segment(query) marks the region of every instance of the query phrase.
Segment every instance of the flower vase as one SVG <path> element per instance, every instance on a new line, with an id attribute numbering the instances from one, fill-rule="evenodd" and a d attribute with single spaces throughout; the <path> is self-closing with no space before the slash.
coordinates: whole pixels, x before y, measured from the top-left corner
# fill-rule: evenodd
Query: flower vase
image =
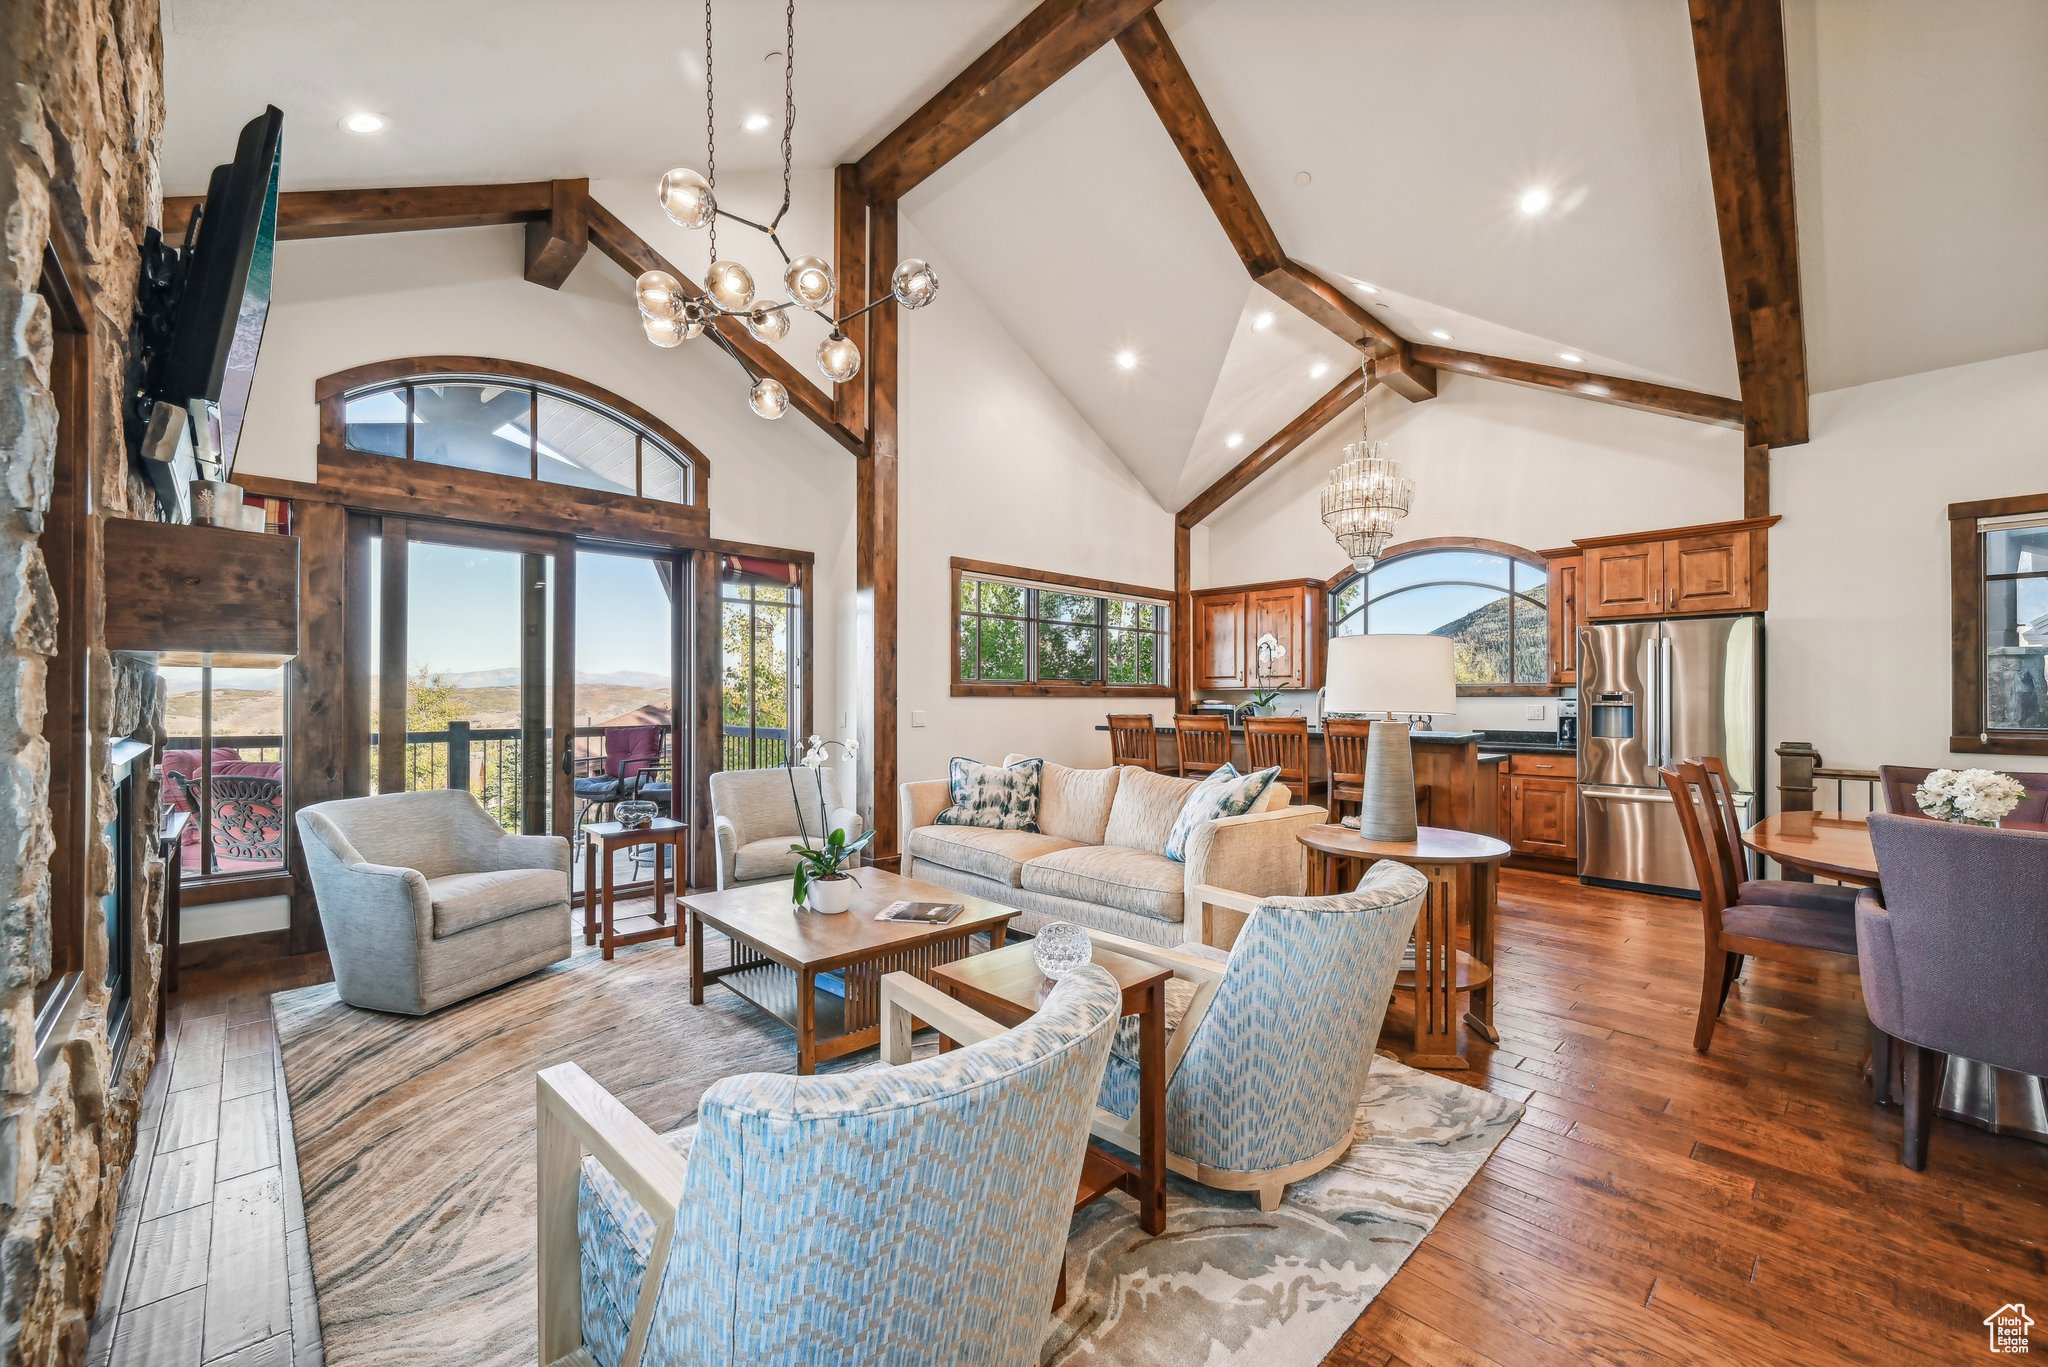
<path id="1" fill-rule="evenodd" d="M 840 874 L 822 877 L 812 877 L 808 886 L 806 901 L 810 909 L 821 914 L 840 914 L 849 911 L 856 885 L 850 876 Z"/>

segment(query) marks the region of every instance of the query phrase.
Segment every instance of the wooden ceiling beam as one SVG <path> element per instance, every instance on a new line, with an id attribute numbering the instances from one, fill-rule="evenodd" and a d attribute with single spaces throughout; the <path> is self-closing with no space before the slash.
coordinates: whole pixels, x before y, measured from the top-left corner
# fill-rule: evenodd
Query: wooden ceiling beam
<path id="1" fill-rule="evenodd" d="M 1365 386 L 1362 372 L 1350 372 L 1304 411 L 1267 439 L 1178 512 L 1175 519 L 1181 528 L 1190 528 L 1200 523 L 1274 467 L 1359 400 Z"/>
<path id="2" fill-rule="evenodd" d="M 526 223 L 525 258 L 525 278 L 530 282 L 559 290 L 589 248 L 586 208 L 589 198 L 588 178 L 557 180 L 551 183 L 551 206 L 549 215 Z"/>
<path id="3" fill-rule="evenodd" d="M 293 240 L 532 222 L 548 219 L 553 211 L 555 181 L 514 183 L 286 192 L 279 195 L 278 239 Z M 181 241 L 194 209 L 203 197 L 166 197 L 163 209 L 163 233 L 173 243 Z"/>
<path id="4" fill-rule="evenodd" d="M 1744 407 L 1740 401 L 1675 387 L 1416 343 L 1410 348 L 1417 361 L 1430 367 L 1515 384 L 1550 389 L 1597 401 L 1716 425 L 1742 427 Z"/>
<path id="5" fill-rule="evenodd" d="M 1748 444 L 1775 447 L 1798 444 L 1808 440 L 1808 378 L 1805 354 L 1783 17 L 1780 0 L 1690 0 L 1691 24 Z"/>
<path id="6" fill-rule="evenodd" d="M 861 184 L 877 199 L 896 200 L 929 177 L 1151 9 L 1156 0 L 1045 0 L 858 161 Z"/>
<path id="7" fill-rule="evenodd" d="M 789 391 L 790 405 L 843 447 L 857 456 L 866 455 L 866 444 L 835 419 L 833 399 L 770 346 L 755 339 L 736 322 L 723 319 L 716 327 L 756 374 L 778 378 Z M 586 203 L 587 229 L 590 243 L 634 278 L 650 270 L 662 270 L 675 277 L 689 296 L 701 297 L 705 291 L 603 205 L 593 199 Z"/>

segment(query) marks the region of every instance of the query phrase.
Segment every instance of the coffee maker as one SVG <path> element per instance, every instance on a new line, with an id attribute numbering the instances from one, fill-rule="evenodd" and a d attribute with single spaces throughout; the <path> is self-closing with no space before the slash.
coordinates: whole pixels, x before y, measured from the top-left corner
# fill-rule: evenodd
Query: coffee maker
<path id="1" fill-rule="evenodd" d="M 1562 747 L 1576 750 L 1578 739 L 1579 703 L 1576 698 L 1564 698 L 1557 701 L 1557 743 Z"/>

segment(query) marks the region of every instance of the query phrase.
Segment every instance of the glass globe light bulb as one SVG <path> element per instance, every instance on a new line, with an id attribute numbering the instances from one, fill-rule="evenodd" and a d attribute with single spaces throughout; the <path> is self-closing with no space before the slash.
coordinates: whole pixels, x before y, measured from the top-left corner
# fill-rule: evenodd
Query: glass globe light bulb
<path id="1" fill-rule="evenodd" d="M 643 330 L 648 340 L 658 347 L 671 348 L 681 344 L 687 336 L 683 325 L 673 318 L 647 315 L 642 317 Z"/>
<path id="2" fill-rule="evenodd" d="M 763 377 L 754 384 L 750 393 L 750 405 L 755 413 L 763 418 L 771 420 L 780 418 L 786 410 L 789 398 L 787 389 L 781 382 L 771 377 Z"/>
<path id="3" fill-rule="evenodd" d="M 898 303 L 906 309 L 917 309 L 929 304 L 939 291 L 936 273 L 926 261 L 910 257 L 899 264 L 892 275 L 892 292 Z"/>
<path id="4" fill-rule="evenodd" d="M 820 310 L 832 301 L 835 291 L 835 281 L 831 265 L 817 256 L 803 255 L 792 259 L 785 272 L 784 281 L 792 300 L 807 310 Z"/>
<path id="5" fill-rule="evenodd" d="M 639 310 L 646 317 L 672 317 L 677 300 L 681 297 L 681 285 L 674 276 L 664 271 L 652 270 L 639 276 L 635 286 Z"/>
<path id="6" fill-rule="evenodd" d="M 862 358 L 857 345 L 842 333 L 835 331 L 819 346 L 816 354 L 821 370 L 827 378 L 837 383 L 844 383 L 854 378 L 860 370 Z"/>
<path id="7" fill-rule="evenodd" d="M 752 303 L 754 296 L 754 283 L 750 273 L 745 267 L 736 261 L 722 260 L 712 263 L 706 278 L 706 290 L 714 301 L 723 309 L 733 312 L 745 310 Z"/>
<path id="8" fill-rule="evenodd" d="M 659 199 L 665 213 L 677 224 L 688 229 L 703 229 L 711 224 L 716 212 L 716 199 L 710 184 L 699 174 L 686 168 L 676 168 L 667 172 L 660 181 Z"/>
<path id="9" fill-rule="evenodd" d="M 745 318 L 745 327 L 754 337 L 765 342 L 776 342 L 787 336 L 792 325 L 784 308 L 769 306 L 754 308 Z"/>

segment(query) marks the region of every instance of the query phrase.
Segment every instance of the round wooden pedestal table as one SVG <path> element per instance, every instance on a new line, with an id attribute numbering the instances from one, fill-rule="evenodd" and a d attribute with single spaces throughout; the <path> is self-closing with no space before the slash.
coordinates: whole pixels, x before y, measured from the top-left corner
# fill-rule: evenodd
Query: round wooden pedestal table
<path id="1" fill-rule="evenodd" d="M 1308 851 L 1308 889 L 1311 896 L 1333 895 L 1353 886 L 1369 864 L 1384 858 L 1413 867 L 1429 884 L 1414 935 L 1415 968 L 1397 977 L 1397 988 L 1413 989 L 1415 1019 L 1414 1052 L 1405 1062 L 1422 1069 L 1464 1069 L 1470 1065 L 1460 1051 L 1459 994 L 1469 995 L 1470 1005 L 1461 1020 L 1490 1042 L 1499 1041 L 1493 1022 L 1493 967 L 1498 865 L 1512 852 L 1508 844 L 1490 836 L 1423 825 L 1412 842 L 1370 840 L 1342 825 L 1318 825 L 1303 830 L 1298 838 Z M 1457 929 L 1462 918 L 1470 925 L 1471 951 L 1457 949 Z"/>

